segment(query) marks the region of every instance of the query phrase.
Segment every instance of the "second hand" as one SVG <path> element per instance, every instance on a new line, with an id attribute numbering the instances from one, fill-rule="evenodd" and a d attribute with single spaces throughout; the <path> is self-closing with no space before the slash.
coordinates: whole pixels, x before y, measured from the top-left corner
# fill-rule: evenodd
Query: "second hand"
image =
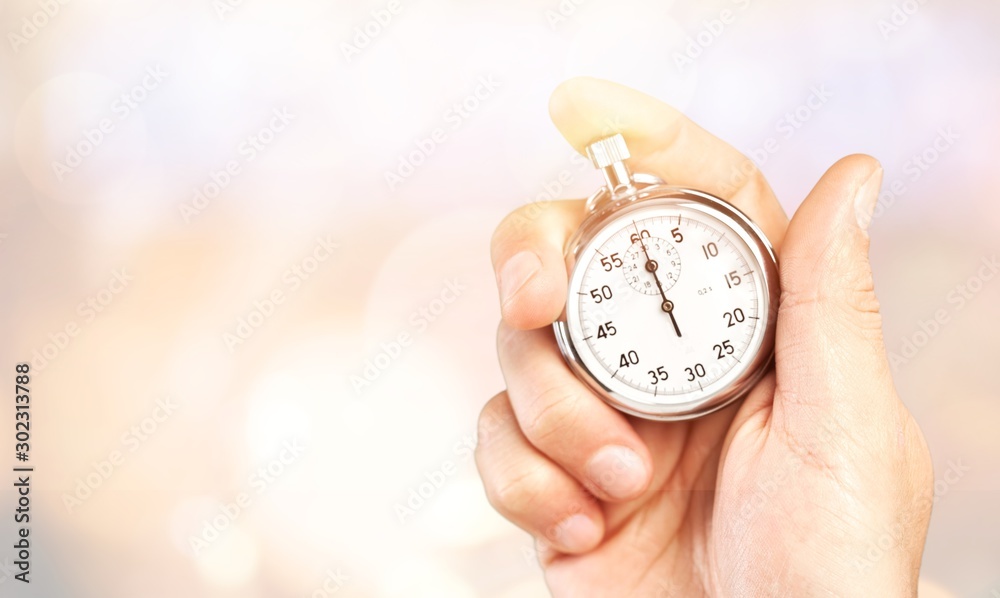
<path id="1" fill-rule="evenodd" d="M 658 269 L 658 263 L 650 258 L 649 254 L 644 242 L 640 235 L 639 243 L 642 248 L 646 258 L 646 269 L 653 274 L 654 278 L 663 301 L 660 308 L 669 315 L 675 331 L 678 337 L 683 337 L 674 314 L 674 304 L 668 299 L 656 273 Z M 634 221 L 633 225 L 636 229 L 638 234 L 638 229 Z"/>

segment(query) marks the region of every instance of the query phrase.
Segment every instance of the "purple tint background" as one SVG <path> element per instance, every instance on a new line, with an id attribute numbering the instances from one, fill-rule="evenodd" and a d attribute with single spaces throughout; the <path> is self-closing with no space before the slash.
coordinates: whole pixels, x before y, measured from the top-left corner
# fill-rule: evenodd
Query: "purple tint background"
<path id="1" fill-rule="evenodd" d="M 6 0 L 0 8 L 0 69 L 0 245 L 1 367 L 41 355 L 34 376 L 34 584 L 27 590 L 9 577 L 8 552 L 0 552 L 0 596 L 320 596 L 330 571 L 345 579 L 336 596 L 545 596 L 529 538 L 502 520 L 487 505 L 467 446 L 481 405 L 503 386 L 492 345 L 499 310 L 488 252 L 491 230 L 508 211 L 542 196 L 564 169 L 572 172 L 564 197 L 587 196 L 599 178 L 579 165 L 546 116 L 547 96 L 560 81 L 581 73 L 613 79 L 661 97 L 757 160 L 790 213 L 829 165 L 847 153 L 870 152 L 906 192 L 884 196 L 872 232 L 872 252 L 889 349 L 902 355 L 908 341 L 924 345 L 895 372 L 899 390 L 928 436 L 941 486 L 924 561 L 927 595 L 987 596 L 1000 591 L 1000 446 L 997 372 L 1000 278 L 972 283 L 979 291 L 959 305 L 955 293 L 1000 249 L 997 157 L 1000 144 L 1000 4 L 984 1 L 933 2 L 583 1 L 558 19 L 559 1 L 482 3 L 436 0 L 399 0 L 400 10 L 360 52 L 346 57 L 344 48 L 387 2 L 265 2 L 70 0 L 43 18 L 43 1 Z M 105 118 L 114 126 L 74 171 L 58 178 L 51 166 Z M 189 541 L 243 491 L 253 500 L 197 557 Z M 445 139 L 397 186 L 385 177 L 437 128 Z M 682 70 L 675 56 L 726 10 L 731 22 Z M 77 506 L 66 502 L 115 450 L 125 459 Z M 272 464 L 292 439 L 307 448 L 257 493 L 258 469 Z M 913 171 L 911 159 L 932 145 L 942 129 L 958 136 L 927 170 Z M 284 108 L 293 118 L 251 157 L 244 144 Z M 413 515 L 399 516 L 412 490 L 443 475 L 445 480 Z M 133 434 L 166 396 L 178 406 L 141 441 Z M 116 101 L 158 67 L 165 74 L 126 111 Z M 455 109 L 484 79 L 499 86 L 456 122 Z M 796 127 L 786 121 L 817 89 L 831 96 Z M 192 215 L 195 192 L 209 192 L 231 161 L 237 172 Z M 374 360 L 386 365 L 373 383 L 358 390 L 351 382 Z M 918 9 L 893 31 L 879 29 L 902 6 Z M 941 309 L 949 321 L 930 336 L 922 328 Z M 109 283 L 122 268 L 133 278 L 124 288 Z M 0 538 L 13 538 L 14 524 L 4 516 Z M 780 149 L 757 159 L 769 137 Z M 958 464 L 963 473 L 954 484 L 943 480 Z M 28 37 L 24 19 L 41 22 Z M 69 323 L 78 333 L 60 342 Z M 14 442 L 5 424 L 2 447 Z"/>

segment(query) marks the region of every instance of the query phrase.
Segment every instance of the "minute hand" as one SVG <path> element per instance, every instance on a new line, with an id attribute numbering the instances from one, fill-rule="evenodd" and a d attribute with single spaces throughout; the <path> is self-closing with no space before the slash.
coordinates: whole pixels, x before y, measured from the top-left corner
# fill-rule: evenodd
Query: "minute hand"
<path id="1" fill-rule="evenodd" d="M 646 259 L 646 269 L 653 274 L 655 282 L 663 300 L 661 306 L 662 310 L 670 316 L 673 326 L 678 337 L 683 337 L 675 317 L 673 313 L 674 304 L 667 299 L 663 287 L 658 278 L 657 272 L 658 268 L 658 263 L 650 258 L 649 254 L 644 242 L 640 241 L 640 245 L 644 252 Z"/>
<path id="2" fill-rule="evenodd" d="M 660 291 L 661 296 L 663 299 L 662 309 L 670 316 L 673 326 L 678 337 L 682 337 L 677 321 L 673 313 L 674 304 L 666 298 L 665 293 L 657 278 L 656 281 Z"/>

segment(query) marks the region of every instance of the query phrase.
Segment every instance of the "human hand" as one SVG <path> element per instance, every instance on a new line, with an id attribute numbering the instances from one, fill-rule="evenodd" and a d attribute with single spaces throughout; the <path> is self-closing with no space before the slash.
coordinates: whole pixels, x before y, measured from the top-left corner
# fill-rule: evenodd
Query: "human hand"
<path id="1" fill-rule="evenodd" d="M 518 209 L 498 227 L 491 247 L 503 305 L 497 350 L 508 388 L 483 408 L 476 458 L 489 499 L 500 513 L 535 537 L 548 585 L 555 595 L 575 596 L 775 596 L 914 596 L 932 503 L 933 481 L 929 453 L 920 430 L 895 392 L 885 351 L 869 262 L 867 226 L 879 192 L 883 169 L 869 156 L 849 156 L 831 166 L 789 222 L 765 179 L 751 161 L 665 104 L 622 86 L 593 79 L 574 79 L 557 88 L 550 103 L 551 118 L 578 152 L 603 133 L 610 118 L 630 143 L 633 170 L 657 175 L 673 185 L 701 189 L 727 199 L 761 226 L 778 253 L 782 291 L 778 310 L 774 368 L 741 402 L 701 419 L 667 424 L 627 416 L 608 406 L 571 373 L 558 351 L 550 325 L 562 313 L 568 289 L 563 247 L 585 216 L 581 200 Z"/>

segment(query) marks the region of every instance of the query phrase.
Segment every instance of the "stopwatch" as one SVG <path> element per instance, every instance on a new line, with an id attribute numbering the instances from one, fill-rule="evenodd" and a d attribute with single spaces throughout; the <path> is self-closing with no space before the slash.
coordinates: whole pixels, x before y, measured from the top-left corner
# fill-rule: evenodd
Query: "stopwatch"
<path id="1" fill-rule="evenodd" d="M 741 398 L 769 368 L 773 353 L 779 287 L 777 261 L 765 234 L 743 213 L 725 200 L 703 191 L 671 186 L 654 176 L 631 172 L 626 162 L 630 156 L 624 137 L 620 133 L 587 146 L 588 157 L 603 173 L 607 184 L 587 200 L 585 221 L 567 244 L 565 255 L 570 281 L 565 311 L 554 324 L 558 345 L 570 368 L 606 402 L 625 413 L 653 420 L 685 420 L 709 414 Z"/>

